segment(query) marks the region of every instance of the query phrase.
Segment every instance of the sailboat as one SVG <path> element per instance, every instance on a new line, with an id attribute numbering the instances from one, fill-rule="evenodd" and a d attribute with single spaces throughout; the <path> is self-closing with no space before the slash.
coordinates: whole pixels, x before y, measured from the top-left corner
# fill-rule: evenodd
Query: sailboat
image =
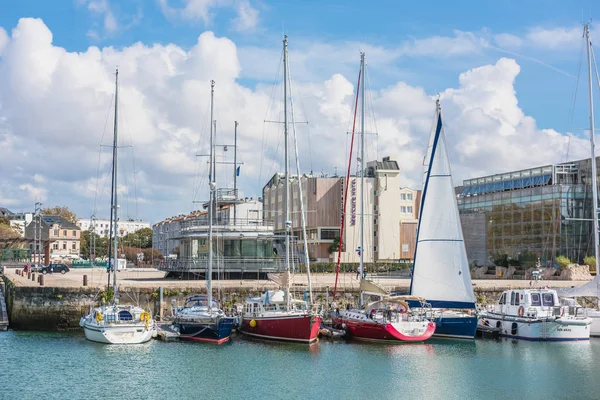
<path id="1" fill-rule="evenodd" d="M 477 319 L 475 315 L 475 301 L 468 262 L 448 155 L 442 121 L 440 103 L 437 99 L 434 123 L 425 160 L 425 176 L 421 202 L 410 294 L 425 298 L 432 308 L 429 316 L 437 321 L 434 336 L 453 338 L 474 338 L 477 327 Z"/>
<path id="2" fill-rule="evenodd" d="M 285 290 L 267 291 L 259 297 L 246 299 L 241 320 L 240 332 L 258 338 L 307 343 L 316 342 L 321 322 L 321 316 L 313 312 L 310 308 L 312 301 L 309 258 L 307 256 L 307 249 L 303 203 L 301 195 L 300 208 L 304 241 L 305 258 L 309 288 L 310 302 L 292 298 L 290 287 L 290 256 L 291 252 L 290 239 L 291 232 L 290 209 L 290 186 L 288 133 L 288 75 L 289 71 L 288 60 L 287 36 L 284 36 L 283 45 L 284 127 L 285 153 L 285 224 L 286 228 L 285 247 L 286 258 L 285 271 L 281 282 Z M 302 194 L 300 175 L 298 177 L 299 190 Z M 296 167 L 299 168 L 296 143 Z M 292 107 L 292 125 L 295 126 L 293 118 L 293 102 Z"/>
<path id="3" fill-rule="evenodd" d="M 175 330 L 179 332 L 179 339 L 190 340 L 221 344 L 229 340 L 234 323 L 234 318 L 226 316 L 224 312 L 213 298 L 212 293 L 213 249 L 213 224 L 216 211 L 216 158 L 213 115 L 214 107 L 214 90 L 215 82 L 211 80 L 211 113 L 210 144 L 209 201 L 208 219 L 209 223 L 208 238 L 208 263 L 205 277 L 207 291 L 207 295 L 197 295 L 187 298 L 183 308 L 178 309 L 172 324 Z"/>
<path id="4" fill-rule="evenodd" d="M 597 272 L 595 278 L 580 287 L 557 289 L 558 295 L 568 303 L 574 303 L 573 297 L 597 297 L 600 305 L 600 272 L 600 249 L 598 213 L 598 201 L 597 170 L 595 148 L 595 130 L 593 98 L 592 58 L 589 52 L 593 52 L 589 28 L 589 24 L 584 24 L 584 37 L 586 41 L 588 72 L 589 109 L 590 131 L 590 136 L 592 191 L 592 202 L 593 200 L 592 214 L 594 238 L 594 252 Z M 600 337 L 600 311 L 593 309 L 585 309 L 586 315 L 592 319 L 592 323 L 590 327 L 590 336 Z"/>
<path id="5" fill-rule="evenodd" d="M 138 306 L 128 305 L 119 305 L 118 300 L 117 274 L 118 266 L 118 233 L 117 229 L 118 213 L 117 169 L 118 163 L 117 153 L 118 147 L 117 143 L 118 135 L 118 70 L 117 68 L 115 83 L 115 108 L 112 168 L 111 207 L 111 216 L 110 225 L 112 240 L 109 256 L 112 255 L 113 288 L 113 298 L 111 304 L 93 308 L 89 314 L 81 318 L 80 325 L 84 330 L 86 338 L 91 341 L 110 344 L 135 344 L 147 342 L 156 334 L 155 325 L 150 313 Z"/>
<path id="6" fill-rule="evenodd" d="M 335 310 L 332 319 L 334 326 L 344 328 L 353 339 L 382 342 L 418 342 L 430 339 L 437 325 L 425 318 L 423 310 L 427 307 L 425 299 L 414 296 L 389 296 L 384 290 L 373 283 L 364 279 L 363 273 L 364 269 L 364 184 L 365 169 L 361 164 L 360 217 L 360 260 L 359 264 L 360 292 L 360 306 L 363 306 L 364 296 L 375 296 L 379 299 L 359 309 Z M 361 162 L 364 166 L 365 101 L 364 100 L 365 54 L 361 52 L 361 69 L 358 89 L 362 90 L 361 113 Z M 411 309 L 407 300 L 411 300 L 417 304 Z M 338 270 L 336 267 L 336 286 L 333 293 L 337 290 L 337 274 Z M 341 252 L 339 250 L 338 255 L 338 266 Z"/>

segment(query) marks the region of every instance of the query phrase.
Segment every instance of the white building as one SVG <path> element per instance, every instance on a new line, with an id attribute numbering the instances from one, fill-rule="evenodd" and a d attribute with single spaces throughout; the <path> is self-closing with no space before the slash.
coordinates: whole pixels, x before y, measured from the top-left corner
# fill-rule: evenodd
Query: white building
<path id="1" fill-rule="evenodd" d="M 78 219 L 77 224 L 83 232 L 90 230 L 92 226 L 95 233 L 102 237 L 108 236 L 110 232 L 110 220 L 106 219 Z M 139 220 L 128 219 L 130 220 L 120 220 L 117 224 L 118 236 L 124 236 L 130 233 L 132 233 L 144 228 L 150 228 L 150 223 Z"/>
<path id="2" fill-rule="evenodd" d="M 401 223 L 416 222 L 418 191 L 400 187 L 401 178 L 398 163 L 385 156 L 381 161 L 368 162 L 365 170 L 364 211 L 364 229 L 363 258 L 365 262 L 384 261 L 392 261 L 405 258 L 405 254 L 401 254 Z M 319 262 L 335 261 L 337 254 L 330 254 L 329 249 L 334 240 L 340 236 L 340 220 L 346 184 L 348 186 L 348 194 L 345 219 L 345 228 L 342 240 L 344 244 L 341 261 L 345 263 L 359 263 L 361 194 L 361 176 L 351 176 L 347 183 L 343 177 L 319 177 L 302 175 L 303 199 L 306 214 L 307 238 L 310 259 Z M 263 189 L 264 209 L 265 219 L 274 223 L 276 233 L 284 232 L 285 183 L 284 174 L 278 173 L 273 176 Z M 297 175 L 290 178 L 290 218 L 293 236 L 302 238 Z"/>
<path id="3" fill-rule="evenodd" d="M 207 215 L 207 211 L 199 211 L 184 215 L 181 215 L 163 220 L 157 223 L 152 226 L 153 234 L 152 238 L 153 248 L 166 257 L 176 253 L 176 249 L 179 247 L 181 251 L 182 226 L 188 226 L 190 220 L 196 221 L 199 217 Z M 263 215 L 263 210 L 262 201 L 250 198 L 240 199 L 240 202 L 224 207 L 217 212 L 217 220 L 214 224 L 227 224 L 231 226 L 237 226 L 246 227 L 254 225 L 262 225 Z M 183 258 L 186 255 L 180 254 Z"/>

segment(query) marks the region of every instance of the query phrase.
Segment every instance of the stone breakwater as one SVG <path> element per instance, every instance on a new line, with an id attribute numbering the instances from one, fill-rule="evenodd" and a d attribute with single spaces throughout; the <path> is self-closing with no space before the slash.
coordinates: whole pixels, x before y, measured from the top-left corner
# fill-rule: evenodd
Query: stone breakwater
<path id="1" fill-rule="evenodd" d="M 78 330 L 80 318 L 89 312 L 90 307 L 98 305 L 105 294 L 97 288 L 81 287 L 62 287 L 22 286 L 16 285 L 9 279 L 5 277 L 5 294 L 11 329 L 20 330 L 45 330 L 49 331 L 66 330 Z M 161 307 L 159 299 L 159 288 L 154 286 L 146 287 L 124 287 L 119 290 L 121 304 L 137 304 L 151 311 L 154 316 L 161 315 Z M 219 299 L 224 308 L 229 309 L 235 304 L 241 304 L 247 297 L 258 296 L 264 291 L 256 287 L 227 287 L 213 293 Z M 163 289 L 162 315 L 167 318 L 172 316 L 172 304 L 182 305 L 186 297 L 191 294 L 203 292 L 196 285 L 187 287 L 182 286 L 176 289 Z M 515 288 L 515 286 L 478 287 L 475 283 L 474 290 L 478 305 L 494 304 L 503 290 Z M 348 304 L 358 304 L 358 288 L 345 288 L 340 290 L 337 302 L 338 307 L 344 307 Z M 324 307 L 332 301 L 332 290 L 317 289 L 312 296 L 316 304 Z M 406 285 L 386 287 L 389 291 L 399 292 L 408 291 L 408 280 Z M 304 290 L 299 288 L 296 295 L 301 298 Z M 521 287 L 528 287 L 528 282 L 522 282 Z"/>

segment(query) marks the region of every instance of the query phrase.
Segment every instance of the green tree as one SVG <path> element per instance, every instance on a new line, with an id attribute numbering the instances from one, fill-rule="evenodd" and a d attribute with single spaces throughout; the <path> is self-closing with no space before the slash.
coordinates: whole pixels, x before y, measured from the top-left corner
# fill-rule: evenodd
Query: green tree
<path id="1" fill-rule="evenodd" d="M 571 264 L 571 260 L 567 257 L 562 255 L 557 257 L 556 258 L 555 260 L 561 269 L 565 269 L 567 266 L 567 265 Z"/>
<path id="2" fill-rule="evenodd" d="M 54 216 L 60 216 L 71 222 L 76 223 L 77 221 L 77 215 L 66 206 L 53 206 L 55 207 L 43 208 L 41 211 L 43 215 Z"/>
<path id="3" fill-rule="evenodd" d="M 129 233 L 121 238 L 119 239 L 122 246 L 129 246 L 143 248 L 152 248 L 152 229 L 148 228 L 143 228 L 135 232 Z"/>
<path id="4" fill-rule="evenodd" d="M 15 228 L 10 225 L 10 221 L 7 218 L 3 217 L 1 218 L 0 219 L 0 238 L 5 239 L 14 239 L 20 237 L 19 233 Z"/>
<path id="5" fill-rule="evenodd" d="M 596 269 L 596 261 L 595 256 L 588 256 L 584 258 L 584 264 L 588 266 L 590 273 L 594 274 L 597 272 Z"/>
<path id="6" fill-rule="evenodd" d="M 340 247 L 340 237 L 336 237 L 331 244 L 330 244 L 328 248 L 328 252 L 329 254 L 333 254 L 338 252 Z"/>

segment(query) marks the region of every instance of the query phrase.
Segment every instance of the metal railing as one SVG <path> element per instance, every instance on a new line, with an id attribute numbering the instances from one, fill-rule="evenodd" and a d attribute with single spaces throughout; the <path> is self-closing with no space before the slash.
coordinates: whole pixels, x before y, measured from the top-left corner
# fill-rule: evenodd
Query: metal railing
<path id="1" fill-rule="evenodd" d="M 249 271 L 274 272 L 283 270 L 285 267 L 285 257 L 224 257 L 214 261 L 213 268 L 213 272 L 219 269 L 224 272 L 244 272 Z M 158 265 L 159 270 L 170 272 L 206 272 L 208 265 L 207 257 L 200 258 L 189 258 L 173 260 L 165 260 Z M 301 259 L 297 256 L 292 256 L 290 261 L 293 265 L 294 269 L 298 269 L 301 263 Z"/>

